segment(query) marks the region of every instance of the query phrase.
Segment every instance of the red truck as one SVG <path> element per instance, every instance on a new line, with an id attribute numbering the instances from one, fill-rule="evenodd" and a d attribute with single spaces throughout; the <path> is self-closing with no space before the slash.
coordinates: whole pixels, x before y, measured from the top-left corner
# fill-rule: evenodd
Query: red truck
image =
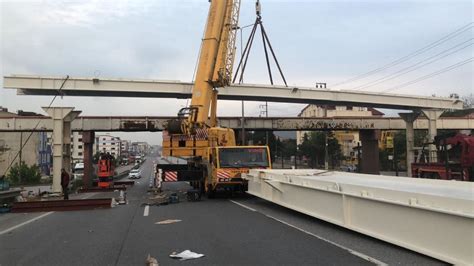
<path id="1" fill-rule="evenodd" d="M 429 162 L 427 154 L 424 145 L 419 162 L 412 163 L 412 177 L 450 180 L 451 179 L 466 181 L 474 181 L 474 136 L 461 134 L 457 133 L 435 137 L 434 143 L 425 143 L 436 145 L 438 162 Z"/>

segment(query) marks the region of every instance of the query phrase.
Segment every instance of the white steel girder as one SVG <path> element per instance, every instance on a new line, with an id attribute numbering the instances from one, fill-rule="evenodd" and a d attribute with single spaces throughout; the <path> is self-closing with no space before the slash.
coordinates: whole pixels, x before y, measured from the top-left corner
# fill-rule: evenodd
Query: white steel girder
<path id="1" fill-rule="evenodd" d="M 260 170 L 254 169 L 244 177 L 249 180 L 248 193 L 283 206 L 338 225 L 427 255 L 453 264 L 472 265 L 474 261 L 474 182 L 447 181 L 360 174 L 341 172 L 331 172 L 320 170 Z"/>
<path id="2" fill-rule="evenodd" d="M 330 104 L 385 108 L 400 109 L 462 109 L 462 102 L 457 99 L 408 95 L 391 94 L 374 92 L 335 90 L 298 87 L 294 86 L 290 87 L 247 84 L 233 85 L 219 89 L 218 99 L 229 100 L 262 101 L 313 104 Z M 74 96 L 106 96 L 129 97 L 184 98 L 190 98 L 193 83 L 176 81 L 116 79 L 71 77 L 65 82 L 60 94 Z M 63 77 L 29 76 L 20 75 L 4 76 L 4 88 L 17 89 L 18 94 L 33 95 L 56 95 L 64 80 Z"/>

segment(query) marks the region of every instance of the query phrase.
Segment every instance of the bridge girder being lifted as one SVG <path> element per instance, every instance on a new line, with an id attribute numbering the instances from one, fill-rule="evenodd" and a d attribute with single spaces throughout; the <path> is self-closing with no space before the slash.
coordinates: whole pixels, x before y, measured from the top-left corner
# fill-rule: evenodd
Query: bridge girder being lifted
<path id="1" fill-rule="evenodd" d="M 295 86 L 290 87 L 247 84 L 233 84 L 219 89 L 218 98 L 222 100 L 237 100 L 278 102 L 312 104 L 343 105 L 411 110 L 432 109 L 462 109 L 462 102 L 458 99 L 408 95 L 392 94 L 372 92 L 320 89 Z M 64 77 L 29 76 L 21 75 L 4 76 L 4 87 L 10 89 L 17 89 L 18 94 L 27 95 L 50 95 L 89 96 L 132 97 L 177 98 L 186 99 L 191 97 L 193 83 L 176 81 L 132 79 L 109 79 L 70 77 L 64 85 L 60 93 L 58 90 L 64 81 Z"/>

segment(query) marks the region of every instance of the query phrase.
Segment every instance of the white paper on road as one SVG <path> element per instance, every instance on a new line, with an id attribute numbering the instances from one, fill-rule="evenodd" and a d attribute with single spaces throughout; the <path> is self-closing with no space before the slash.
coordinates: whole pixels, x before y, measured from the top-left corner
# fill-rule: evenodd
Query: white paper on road
<path id="1" fill-rule="evenodd" d="M 204 254 L 200 254 L 193 252 L 189 250 L 186 250 L 180 253 L 176 254 L 175 253 L 174 251 L 171 255 L 170 253 L 170 257 L 179 259 L 182 261 L 191 259 L 195 259 L 200 258 L 204 256 Z"/>

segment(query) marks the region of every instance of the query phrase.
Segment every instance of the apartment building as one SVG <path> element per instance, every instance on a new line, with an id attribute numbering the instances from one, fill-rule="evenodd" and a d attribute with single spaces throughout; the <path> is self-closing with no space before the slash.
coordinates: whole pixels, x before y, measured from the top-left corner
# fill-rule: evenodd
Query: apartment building
<path id="1" fill-rule="evenodd" d="M 104 153 L 108 153 L 115 157 L 116 159 L 120 158 L 121 152 L 121 141 L 119 137 L 116 137 L 109 134 L 104 134 L 106 135 L 97 135 L 95 139 L 96 149 L 97 152 Z"/>

